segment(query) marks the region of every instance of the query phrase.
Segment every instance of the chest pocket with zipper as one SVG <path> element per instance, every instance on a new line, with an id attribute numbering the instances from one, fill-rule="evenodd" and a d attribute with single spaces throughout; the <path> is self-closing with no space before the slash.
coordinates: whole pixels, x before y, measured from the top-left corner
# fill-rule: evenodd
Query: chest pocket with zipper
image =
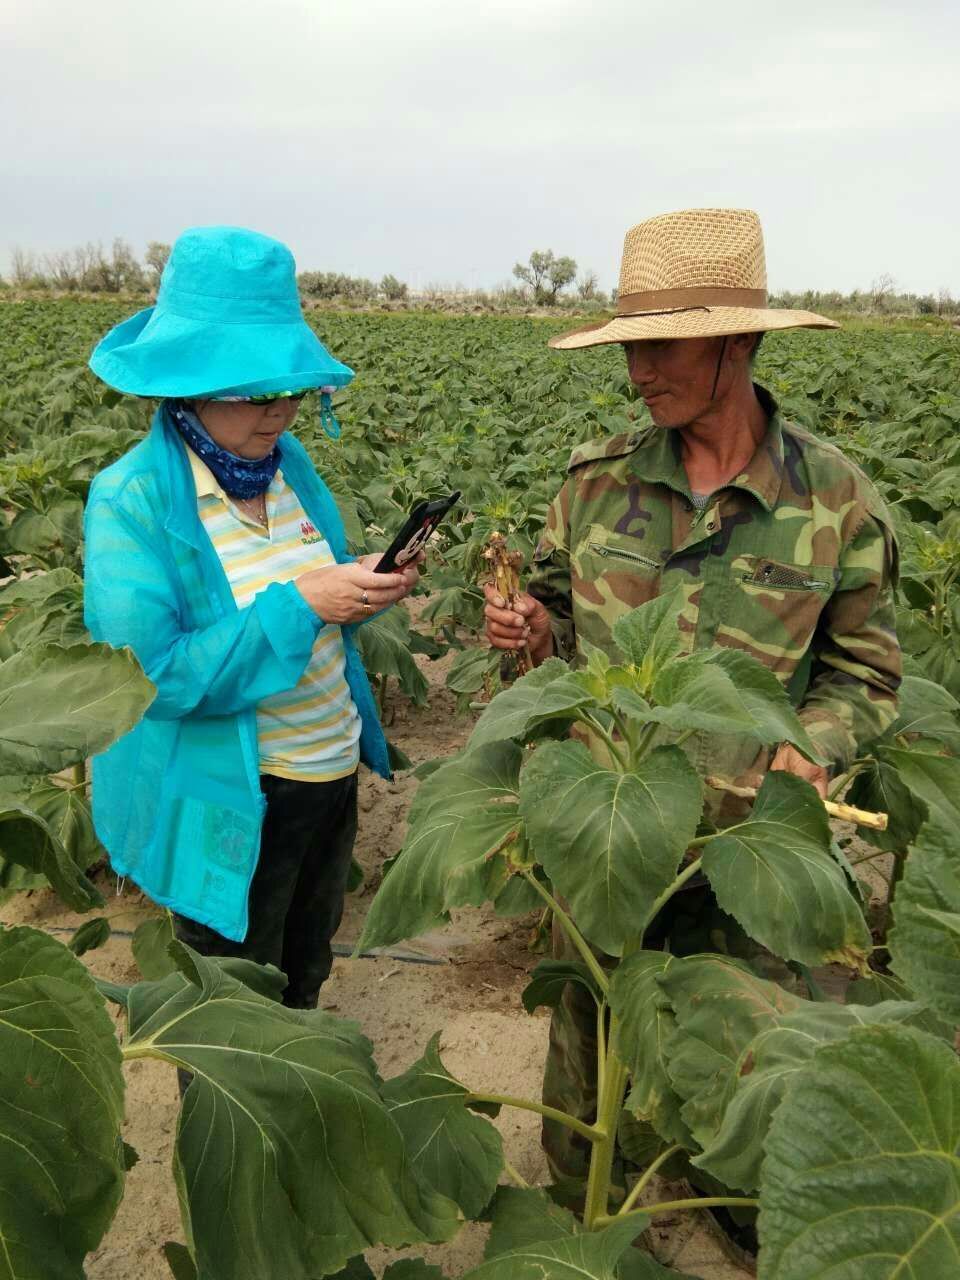
<path id="1" fill-rule="evenodd" d="M 638 538 L 612 532 L 600 525 L 590 525 L 578 544 L 571 559 L 571 583 L 575 627 L 578 636 L 606 650 L 613 656 L 611 628 L 621 615 L 659 595 L 662 563 Z"/>
<path id="2" fill-rule="evenodd" d="M 840 573 L 835 566 L 784 562 L 761 556 L 740 555 L 733 560 L 726 602 L 716 637 L 718 643 L 746 649 L 785 680 L 791 677 L 810 646 L 822 613 L 834 590 Z"/>

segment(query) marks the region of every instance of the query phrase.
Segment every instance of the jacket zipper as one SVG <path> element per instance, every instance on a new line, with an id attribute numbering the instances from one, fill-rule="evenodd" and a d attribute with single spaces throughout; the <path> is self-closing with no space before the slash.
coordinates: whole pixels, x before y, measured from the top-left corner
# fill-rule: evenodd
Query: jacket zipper
<path id="1" fill-rule="evenodd" d="M 788 584 L 777 584 L 766 578 L 756 578 L 751 570 L 741 575 L 741 580 L 746 583 L 767 588 L 771 590 L 801 591 L 808 590 L 827 589 L 831 584 L 825 581 L 810 578 L 804 579 L 799 582 Z"/>
<path id="2" fill-rule="evenodd" d="M 635 552 L 619 548 L 615 548 L 596 542 L 589 542 L 589 548 L 602 556 L 610 556 L 635 562 L 651 569 L 661 569 L 659 562 Z"/>

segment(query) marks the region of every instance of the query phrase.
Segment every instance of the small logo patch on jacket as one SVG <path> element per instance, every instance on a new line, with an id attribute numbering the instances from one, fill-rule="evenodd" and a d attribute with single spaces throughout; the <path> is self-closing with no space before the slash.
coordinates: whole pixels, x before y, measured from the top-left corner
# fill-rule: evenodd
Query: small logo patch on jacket
<path id="1" fill-rule="evenodd" d="M 306 545 L 317 543 L 321 541 L 321 536 L 311 521 L 305 519 L 300 521 L 299 525 L 301 538 L 302 543 Z"/>

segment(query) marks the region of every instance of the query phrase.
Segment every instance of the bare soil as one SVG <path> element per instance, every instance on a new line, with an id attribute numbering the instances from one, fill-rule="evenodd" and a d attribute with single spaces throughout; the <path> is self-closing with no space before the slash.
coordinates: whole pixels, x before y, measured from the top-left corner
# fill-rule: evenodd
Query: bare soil
<path id="1" fill-rule="evenodd" d="M 474 1088 L 538 1098 L 549 1022 L 544 1011 L 528 1017 L 519 996 L 538 957 L 528 947 L 533 918 L 504 923 L 485 910 L 464 910 L 445 929 L 374 958 L 338 958 L 320 999 L 322 1007 L 359 1023 L 374 1045 L 379 1069 L 386 1078 L 400 1072 L 418 1058 L 431 1035 L 440 1029 L 442 1057 L 453 1074 Z M 125 1138 L 141 1155 L 127 1178 L 125 1198 L 105 1240 L 87 1262 L 89 1280 L 160 1280 L 168 1273 L 160 1251 L 164 1242 L 183 1238 L 171 1168 L 178 1107 L 175 1073 L 163 1064 L 138 1059 L 125 1066 L 127 1093 Z M 406 811 L 417 784 L 408 774 L 389 783 L 363 772 L 357 856 L 367 876 L 364 888 L 350 897 L 338 941 L 350 950 L 379 879 L 382 860 L 398 851 L 403 841 Z M 457 751 L 469 732 L 473 717 L 457 714 L 454 698 L 442 687 L 446 661 L 431 664 L 420 658 L 431 685 L 429 709 L 419 712 L 397 696 L 388 733 L 415 763 Z M 750 1273 L 731 1263 L 699 1215 L 658 1219 L 652 1235 L 660 1260 L 705 1280 L 744 1280 Z M 156 909 L 134 888 L 104 871 L 99 878 L 115 933 L 108 943 L 85 958 L 96 975 L 122 983 L 138 979 L 127 936 Z M 509 1161 L 532 1184 L 546 1181 L 536 1115 L 505 1107 L 498 1121 Z M 10 901 L 0 913 L 5 924 L 28 924 L 66 935 L 80 923 L 50 892 L 38 891 Z M 425 1255 L 453 1279 L 481 1262 L 487 1227 L 468 1223 L 452 1243 L 409 1252 Z M 376 1248 L 366 1255 L 376 1271 L 404 1253 Z M 682 1190 L 655 1182 L 650 1191 L 660 1200 Z"/>

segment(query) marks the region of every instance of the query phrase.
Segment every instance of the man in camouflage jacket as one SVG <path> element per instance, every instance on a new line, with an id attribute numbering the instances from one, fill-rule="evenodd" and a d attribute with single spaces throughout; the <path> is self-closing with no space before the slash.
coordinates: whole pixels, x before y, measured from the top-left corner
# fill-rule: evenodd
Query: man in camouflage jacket
<path id="1" fill-rule="evenodd" d="M 818 752 L 839 772 L 895 718 L 902 661 L 893 622 L 896 549 L 890 517 L 870 481 L 835 447 L 783 419 L 769 393 L 752 381 L 752 361 L 763 330 L 797 324 L 832 325 L 820 316 L 720 306 L 672 313 L 675 336 L 663 337 L 662 316 L 645 314 L 553 342 L 560 346 L 622 341 L 631 378 L 649 408 L 653 425 L 575 449 L 537 550 L 527 592 L 510 611 L 492 587 L 487 588 L 487 634 L 492 644 L 505 650 L 527 644 L 535 663 L 555 654 L 576 664 L 584 642 L 615 654 L 610 633 L 618 616 L 679 585 L 684 591 L 676 625 L 689 652 L 719 645 L 743 649 L 768 666 L 783 681 Z M 543 1100 L 591 1121 L 595 1113 L 594 1005 L 570 985 L 553 1018 Z M 742 736 L 700 733 L 684 744 L 699 770 L 742 779 L 771 768 L 798 773 L 825 795 L 830 771 L 806 760 L 789 745 L 758 755 L 756 743 Z M 544 1125 L 544 1143 L 556 1181 L 572 1186 L 585 1174 L 588 1145 L 566 1128 Z M 732 922 L 721 914 L 706 887 L 674 900 L 672 908 L 700 918 L 709 939 Z M 664 221 L 702 213 L 739 214 L 747 211 L 688 211 L 688 215 L 666 215 L 628 233 L 619 297 L 652 299 L 650 290 L 624 288 L 631 238 Z M 672 950 L 685 950 L 675 916 L 654 929 Z M 670 255 L 660 243 L 658 262 Z"/>
<path id="2" fill-rule="evenodd" d="M 679 433 L 654 427 L 582 445 L 570 458 L 567 479 L 549 510 L 546 530 L 538 545 L 527 591 L 548 613 L 554 654 L 573 661 L 583 640 L 617 657 L 611 641 L 612 624 L 623 613 L 680 584 L 685 602 L 677 623 L 689 651 L 720 645 L 743 649 L 772 669 L 788 688 L 810 737 L 839 772 L 895 718 L 901 659 L 894 627 L 892 588 L 896 552 L 890 518 L 870 481 L 834 446 L 783 420 L 767 391 L 753 387 L 768 422 L 766 437 L 744 469 L 698 508 L 685 471 Z M 721 760 L 728 776 L 743 774 L 755 764 L 756 746 L 748 740 L 699 734 L 690 752 L 701 771 Z"/>

